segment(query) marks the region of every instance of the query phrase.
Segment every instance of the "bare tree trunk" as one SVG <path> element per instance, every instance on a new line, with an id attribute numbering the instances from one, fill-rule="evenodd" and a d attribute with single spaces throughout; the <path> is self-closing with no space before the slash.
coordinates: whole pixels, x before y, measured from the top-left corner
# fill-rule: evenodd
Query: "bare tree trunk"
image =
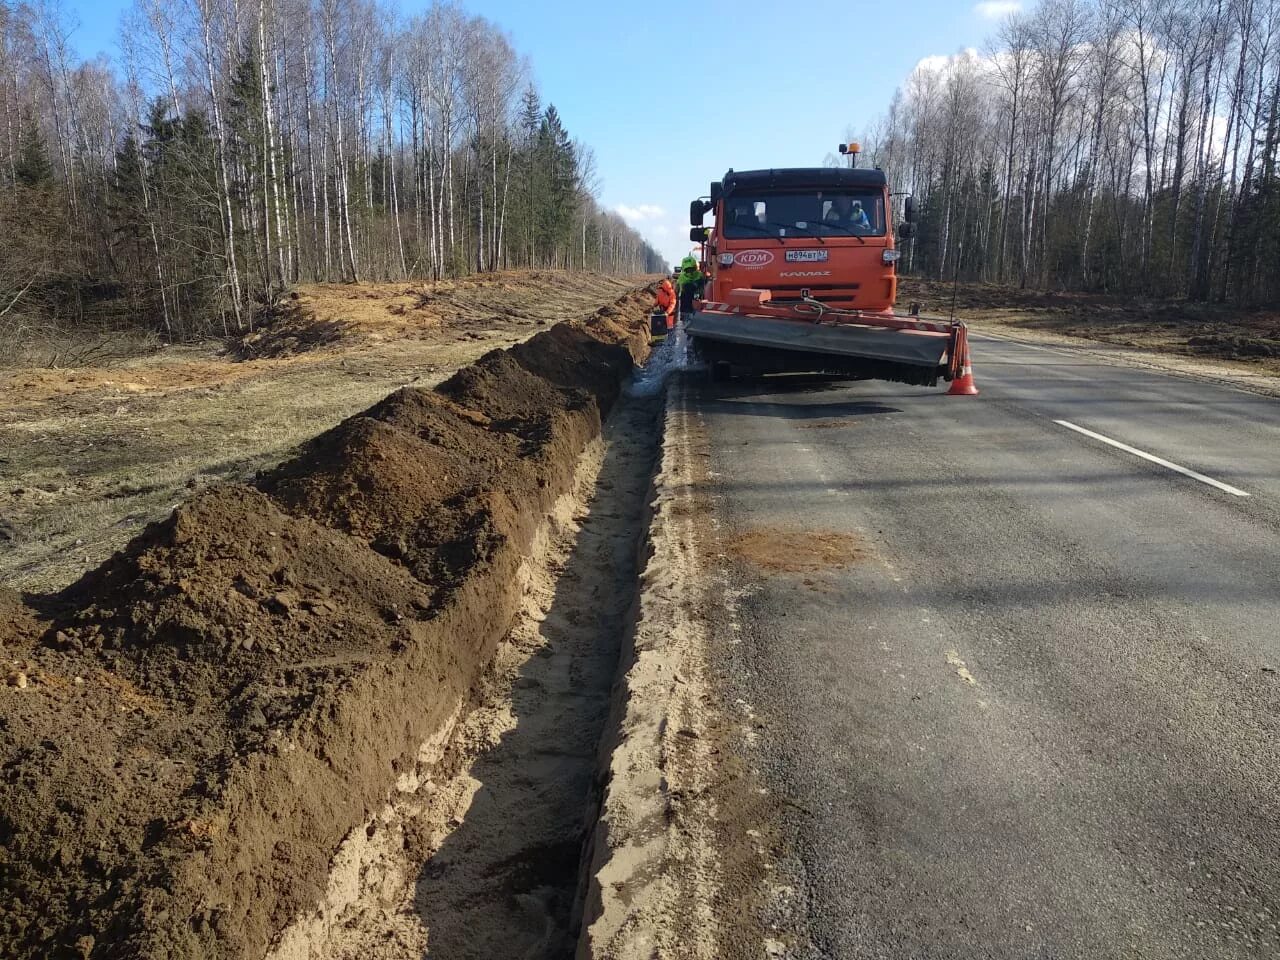
<path id="1" fill-rule="evenodd" d="M 213 43 L 210 5 L 213 0 L 198 0 L 200 12 L 205 57 L 206 77 L 214 123 L 217 160 L 220 179 L 221 203 L 228 279 L 232 290 L 232 306 L 237 330 L 244 330 L 241 289 L 234 236 L 234 216 L 231 204 L 231 189 L 227 157 L 226 136 L 215 78 L 214 65 L 215 61 Z"/>
<path id="2" fill-rule="evenodd" d="M 280 198 L 279 172 L 277 166 L 277 135 L 273 105 L 276 87 L 271 81 L 271 73 L 267 65 L 269 54 L 266 39 L 267 0 L 259 0 L 258 37 L 263 106 L 264 139 L 268 162 L 263 174 L 268 178 L 271 192 L 271 205 L 274 206 L 276 242 L 280 284 L 286 283 L 288 275 L 285 232 L 285 211 Z M 266 206 L 264 190 L 264 214 Z"/>
<path id="3" fill-rule="evenodd" d="M 341 103 L 332 93 L 331 87 L 336 87 L 338 82 L 337 32 L 337 13 L 333 0 L 326 0 L 323 9 L 325 38 L 329 81 L 325 88 L 333 109 L 335 138 L 334 143 L 335 172 L 337 177 L 336 190 L 338 206 L 339 246 L 350 272 L 343 277 L 353 282 L 359 281 L 359 274 L 351 216 L 348 169 Z M 346 235 L 345 244 L 342 238 L 344 229 Z"/>
<path id="4" fill-rule="evenodd" d="M 1209 171 L 1212 162 L 1213 142 L 1211 122 L 1217 111 L 1217 98 L 1221 85 L 1222 59 L 1217 59 L 1218 71 L 1216 80 L 1211 82 L 1218 43 L 1218 34 L 1222 13 L 1222 0 L 1218 0 L 1209 40 L 1209 49 L 1206 56 L 1202 81 L 1203 91 L 1202 109 L 1199 124 L 1199 142 L 1197 148 L 1195 179 L 1195 208 L 1193 218 L 1191 248 L 1188 259 L 1189 298 L 1196 300 L 1208 300 L 1207 264 L 1202 261 Z"/>

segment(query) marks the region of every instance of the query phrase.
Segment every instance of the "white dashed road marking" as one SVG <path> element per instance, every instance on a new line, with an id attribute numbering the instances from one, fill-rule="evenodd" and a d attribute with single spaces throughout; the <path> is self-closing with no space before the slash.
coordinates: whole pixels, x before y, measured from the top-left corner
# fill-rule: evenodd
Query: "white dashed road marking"
<path id="1" fill-rule="evenodd" d="M 1081 434 L 1097 440 L 1135 456 L 1174 471 L 1237 497 L 1249 497 L 1250 494 L 1240 489 L 1209 477 L 1159 457 L 1064 420 L 1054 420 L 1055 423 Z"/>

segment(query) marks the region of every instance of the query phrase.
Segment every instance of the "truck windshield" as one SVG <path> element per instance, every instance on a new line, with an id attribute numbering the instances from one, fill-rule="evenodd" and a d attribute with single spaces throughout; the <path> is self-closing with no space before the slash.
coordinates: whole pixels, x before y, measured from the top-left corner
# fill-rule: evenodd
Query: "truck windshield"
<path id="1" fill-rule="evenodd" d="M 734 193 L 725 199 L 723 236 L 729 239 L 757 238 L 764 234 L 775 236 L 885 236 L 884 193 L 873 188 L 748 194 Z"/>

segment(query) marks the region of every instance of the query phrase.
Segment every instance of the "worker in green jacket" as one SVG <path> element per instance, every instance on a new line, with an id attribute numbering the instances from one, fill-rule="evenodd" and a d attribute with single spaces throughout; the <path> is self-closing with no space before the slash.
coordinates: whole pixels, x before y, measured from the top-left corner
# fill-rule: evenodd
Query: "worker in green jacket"
<path id="1" fill-rule="evenodd" d="M 687 256 L 682 259 L 680 272 L 676 283 L 679 294 L 681 318 L 687 318 L 693 311 L 693 302 L 696 297 L 700 296 L 707 278 L 699 268 L 696 259 L 691 256 Z"/>

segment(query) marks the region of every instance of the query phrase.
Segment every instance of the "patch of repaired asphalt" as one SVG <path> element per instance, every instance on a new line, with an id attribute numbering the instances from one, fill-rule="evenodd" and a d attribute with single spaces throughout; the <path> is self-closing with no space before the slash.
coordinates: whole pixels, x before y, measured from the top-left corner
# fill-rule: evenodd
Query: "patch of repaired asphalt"
<path id="1" fill-rule="evenodd" d="M 831 569 L 841 569 L 866 559 L 870 554 L 870 549 L 859 539 L 848 534 L 832 531 L 793 531 L 770 528 L 755 528 L 747 531 L 733 538 L 727 545 L 728 552 L 733 556 L 768 572 L 794 573 L 808 573 Z"/>

